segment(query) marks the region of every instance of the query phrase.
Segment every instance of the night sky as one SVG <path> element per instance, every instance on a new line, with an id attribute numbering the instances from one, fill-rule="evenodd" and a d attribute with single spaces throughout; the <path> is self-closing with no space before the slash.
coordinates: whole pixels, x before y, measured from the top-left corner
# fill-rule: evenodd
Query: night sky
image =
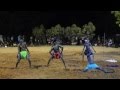
<path id="1" fill-rule="evenodd" d="M 115 24 L 115 20 L 116 20 L 113 15 L 111 15 L 110 11 L 73 11 L 75 10 L 69 11 L 65 10 L 63 11 L 0 11 L 0 34 L 7 35 L 16 35 L 21 34 L 30 35 L 32 31 L 32 29 L 36 26 L 40 26 L 38 25 L 43 24 L 47 29 L 50 28 L 52 27 L 50 26 L 55 26 L 57 24 L 61 24 L 61 26 L 66 27 L 66 26 L 70 26 L 75 23 L 76 24 L 81 27 L 85 24 L 86 24 L 90 21 L 94 22 L 93 23 L 96 27 L 96 34 L 103 34 L 105 31 L 108 34 L 118 33 L 120 32 L 119 27 Z"/>

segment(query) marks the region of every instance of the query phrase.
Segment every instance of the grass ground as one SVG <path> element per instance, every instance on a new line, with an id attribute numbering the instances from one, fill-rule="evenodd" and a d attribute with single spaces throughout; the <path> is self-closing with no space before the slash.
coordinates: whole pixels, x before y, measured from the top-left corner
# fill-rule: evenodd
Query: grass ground
<path id="1" fill-rule="evenodd" d="M 48 61 L 50 55 L 48 53 L 51 47 L 49 46 L 42 46 L 38 47 L 28 47 L 31 53 L 31 56 L 32 68 L 30 69 L 27 61 L 26 60 L 22 60 L 19 65 L 17 70 L 15 68 L 17 52 L 17 47 L 0 48 L 0 79 L 120 79 L 120 71 L 119 67 L 114 67 L 115 73 L 105 73 L 101 71 L 96 71 L 82 72 L 82 71 L 85 67 L 87 63 L 87 60 L 85 56 L 85 62 L 82 62 L 82 57 L 80 54 L 83 48 L 82 46 L 64 46 L 64 59 L 66 63 L 67 69 L 68 70 L 65 70 L 63 64 L 60 60 L 56 60 L 56 59 L 52 61 L 51 62 L 49 67 L 46 67 L 46 65 Z M 106 67 L 106 65 L 111 64 L 104 61 L 105 60 L 113 58 L 114 59 L 118 60 L 118 64 L 117 62 L 116 64 L 120 65 L 120 48 L 116 48 L 98 47 L 94 47 L 97 53 L 95 55 L 95 62 L 99 65 L 103 67 Z"/>

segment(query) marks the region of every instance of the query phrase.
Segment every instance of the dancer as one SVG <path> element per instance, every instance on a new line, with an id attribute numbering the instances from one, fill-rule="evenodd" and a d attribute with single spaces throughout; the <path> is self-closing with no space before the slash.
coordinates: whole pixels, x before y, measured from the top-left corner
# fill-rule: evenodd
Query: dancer
<path id="1" fill-rule="evenodd" d="M 66 70 L 66 66 L 63 58 L 63 47 L 60 45 L 59 44 L 57 41 L 54 41 L 51 49 L 49 52 L 51 56 L 48 62 L 47 66 L 49 66 L 51 60 L 55 58 L 56 59 L 61 59 L 64 65 L 64 66 Z"/>
<path id="2" fill-rule="evenodd" d="M 18 63 L 19 64 L 21 59 L 27 59 L 29 63 L 29 67 L 31 68 L 30 54 L 30 53 L 27 47 L 26 42 L 22 41 L 24 40 L 22 38 L 19 42 L 18 47 L 18 53 L 17 58 L 18 60 L 16 64 L 16 69 L 18 67 Z"/>

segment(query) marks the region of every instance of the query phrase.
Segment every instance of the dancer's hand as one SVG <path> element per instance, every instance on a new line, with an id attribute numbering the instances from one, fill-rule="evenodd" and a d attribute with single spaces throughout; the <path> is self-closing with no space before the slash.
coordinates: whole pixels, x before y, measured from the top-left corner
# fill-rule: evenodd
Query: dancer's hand
<path id="1" fill-rule="evenodd" d="M 96 51 L 95 52 L 96 54 Z"/>
<path id="2" fill-rule="evenodd" d="M 83 55 L 83 52 L 81 52 L 80 55 Z"/>
<path id="3" fill-rule="evenodd" d="M 95 51 L 94 51 L 95 53 L 97 52 Z"/>

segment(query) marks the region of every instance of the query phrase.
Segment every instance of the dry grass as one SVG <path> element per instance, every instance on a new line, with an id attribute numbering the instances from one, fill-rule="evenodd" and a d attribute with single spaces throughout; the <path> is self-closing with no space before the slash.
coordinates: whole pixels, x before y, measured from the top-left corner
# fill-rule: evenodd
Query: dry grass
<path id="1" fill-rule="evenodd" d="M 29 49 L 31 53 L 32 68 L 30 69 L 29 70 L 28 63 L 26 60 L 22 60 L 17 69 L 14 68 L 16 63 L 17 48 L 13 47 L 14 48 L 0 48 L 0 79 L 116 79 L 114 78 L 119 79 L 120 77 L 120 72 L 119 67 L 115 68 L 115 73 L 109 73 L 107 74 L 100 71 L 90 71 L 85 73 L 81 71 L 81 70 L 85 68 L 85 66 L 87 63 L 86 56 L 85 58 L 85 62 L 82 62 L 82 57 L 80 56 L 80 52 L 81 52 L 83 47 L 81 46 L 64 46 L 64 58 L 68 69 L 66 71 L 64 68 L 63 63 L 59 60 L 54 60 L 51 62 L 49 67 L 46 67 L 46 65 L 48 61 L 50 55 L 48 53 L 51 47 L 49 46 L 42 46 L 38 47 L 29 47 Z M 117 64 L 120 64 L 119 62 L 120 60 L 120 48 L 113 48 L 99 47 L 95 47 L 95 49 L 97 52 L 95 56 L 95 62 L 101 66 L 105 66 L 109 63 L 104 62 L 104 60 L 113 58 L 119 61 L 118 62 Z"/>

